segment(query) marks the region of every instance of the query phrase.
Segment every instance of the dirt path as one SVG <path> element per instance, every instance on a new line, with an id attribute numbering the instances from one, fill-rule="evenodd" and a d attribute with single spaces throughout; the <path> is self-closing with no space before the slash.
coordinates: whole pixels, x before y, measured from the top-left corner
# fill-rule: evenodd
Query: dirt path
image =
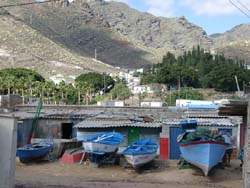
<path id="1" fill-rule="evenodd" d="M 187 169 L 179 170 L 176 165 L 176 161 L 169 161 L 167 164 L 150 170 L 144 170 L 141 174 L 131 169 L 125 169 L 119 166 L 107 166 L 103 168 L 98 168 L 94 167 L 90 164 L 64 164 L 59 162 L 27 165 L 17 163 L 16 168 L 16 188 L 104 188 L 108 187 L 113 188 L 152 188 L 150 187 L 159 188 L 200 188 L 208 187 L 219 188 L 238 188 L 242 186 L 241 172 L 238 161 L 234 161 L 232 168 L 218 169 L 214 170 L 211 176 L 207 177 L 203 176 L 200 171 L 193 169 Z"/>

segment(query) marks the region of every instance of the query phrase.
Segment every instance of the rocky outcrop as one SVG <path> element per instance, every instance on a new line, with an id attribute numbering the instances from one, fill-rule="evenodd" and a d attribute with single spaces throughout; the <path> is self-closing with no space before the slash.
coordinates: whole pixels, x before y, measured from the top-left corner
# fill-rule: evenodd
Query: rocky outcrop
<path id="1" fill-rule="evenodd" d="M 147 13 L 143 13 L 131 8 L 124 3 L 112 2 L 108 2 L 101 0 L 76 0 L 66 6 L 55 3 L 51 3 L 40 5 L 33 5 L 6 9 L 13 17 L 13 19 L 21 20 L 37 32 L 65 49 L 68 49 L 79 57 L 83 57 L 91 59 L 95 56 L 95 50 L 97 53 L 97 59 L 103 62 L 116 67 L 131 68 L 137 68 L 151 66 L 152 63 L 158 63 L 167 52 L 171 52 L 177 55 L 182 54 L 185 50 L 189 50 L 198 44 L 205 49 L 215 49 L 218 51 L 231 48 L 225 54 L 230 57 L 234 48 L 233 43 L 237 43 L 241 40 L 249 39 L 249 25 L 241 25 L 226 33 L 208 36 L 202 28 L 189 22 L 185 17 L 169 18 L 157 17 Z M 243 54 L 249 54 L 246 49 Z M 223 46 L 221 41 L 226 44 Z"/>

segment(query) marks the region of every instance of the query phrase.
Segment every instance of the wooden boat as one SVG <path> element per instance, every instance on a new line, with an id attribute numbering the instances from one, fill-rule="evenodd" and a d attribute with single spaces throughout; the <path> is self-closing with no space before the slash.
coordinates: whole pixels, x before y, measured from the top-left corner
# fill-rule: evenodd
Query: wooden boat
<path id="1" fill-rule="evenodd" d="M 135 142 L 128 146 L 123 152 L 124 155 L 127 162 L 135 168 L 138 168 L 152 161 L 156 156 L 158 145 L 155 141 L 148 139 L 144 139 Z"/>
<path id="2" fill-rule="evenodd" d="M 43 142 L 34 143 L 26 145 L 17 149 L 17 155 L 19 158 L 20 162 L 25 163 L 27 163 L 40 160 L 45 157 L 51 152 L 53 148 L 53 144 L 52 142 L 42 141 Z"/>
<path id="3" fill-rule="evenodd" d="M 207 129 L 201 128 L 196 129 L 197 121 L 193 120 L 183 120 L 179 122 L 184 133 L 178 136 L 177 140 L 179 144 L 181 155 L 186 161 L 199 168 L 203 171 L 206 176 L 207 176 L 210 170 L 220 162 L 221 162 L 228 144 L 224 143 L 224 138 L 220 135 Z"/>
<path id="4" fill-rule="evenodd" d="M 118 148 L 123 139 L 123 137 L 120 133 L 112 132 L 105 132 L 107 133 L 103 133 L 95 135 L 92 137 L 88 139 L 78 140 L 83 142 L 84 151 L 88 153 L 92 153 L 102 155 L 108 153 L 113 153 L 119 150 L 118 149 Z"/>
<path id="5" fill-rule="evenodd" d="M 220 162 L 221 162 L 224 155 L 226 149 L 228 145 L 224 142 L 220 141 L 215 141 L 211 140 L 209 141 L 196 141 L 188 143 L 179 143 L 181 154 L 184 159 L 188 162 L 195 166 L 196 166 L 202 170 L 206 176 L 207 176 L 210 170 Z"/>

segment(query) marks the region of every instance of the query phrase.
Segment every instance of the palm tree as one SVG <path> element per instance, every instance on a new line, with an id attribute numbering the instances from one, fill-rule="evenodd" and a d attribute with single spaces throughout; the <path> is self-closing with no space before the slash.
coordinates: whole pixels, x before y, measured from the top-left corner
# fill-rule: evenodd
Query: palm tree
<path id="1" fill-rule="evenodd" d="M 0 88 L 1 94 L 5 94 L 4 93 L 5 86 L 3 77 L 0 77 Z"/>
<path id="2" fill-rule="evenodd" d="M 66 85 L 65 81 L 61 81 L 58 86 L 58 88 L 61 94 L 61 101 L 63 102 L 65 97 L 66 89 L 67 85 Z"/>
<path id="3" fill-rule="evenodd" d="M 78 97 L 78 103 L 80 106 L 81 100 L 81 95 L 82 87 L 83 89 L 82 83 L 78 82 L 76 83 L 75 84 L 75 88 L 77 89 Z"/>
<path id="4" fill-rule="evenodd" d="M 24 96 L 24 91 L 25 87 L 24 89 L 25 84 L 23 83 L 25 83 L 25 79 L 22 77 L 17 79 L 16 78 L 15 85 L 16 94 L 19 94 L 19 91 L 21 91 L 21 96 L 25 97 Z"/>
<path id="5" fill-rule="evenodd" d="M 10 75 L 9 76 L 5 76 L 7 77 L 5 78 L 8 91 L 8 95 L 10 95 L 11 91 L 11 87 L 12 89 L 14 85 L 15 77 Z"/>
<path id="6" fill-rule="evenodd" d="M 50 102 L 50 98 L 52 94 L 52 97 L 55 97 L 53 95 L 55 90 L 55 86 L 54 82 L 50 81 L 46 81 L 44 85 L 44 90 L 46 94 L 47 100 L 49 102 Z"/>
<path id="7" fill-rule="evenodd" d="M 94 91 L 95 90 L 93 85 L 91 84 L 85 83 L 87 84 L 85 88 L 86 89 L 85 94 L 85 98 L 86 104 L 87 106 L 92 99 L 92 94 Z"/>

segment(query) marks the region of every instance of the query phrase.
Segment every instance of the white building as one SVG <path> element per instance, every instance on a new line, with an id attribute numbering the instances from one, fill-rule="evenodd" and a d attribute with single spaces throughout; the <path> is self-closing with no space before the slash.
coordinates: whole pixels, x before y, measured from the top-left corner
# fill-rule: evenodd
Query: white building
<path id="1" fill-rule="evenodd" d="M 112 107 L 124 107 L 125 106 L 125 102 L 123 101 L 108 101 L 100 102 L 101 101 L 97 102 L 97 106 Z"/>
<path id="2" fill-rule="evenodd" d="M 166 86 L 162 84 L 150 84 L 148 85 L 142 85 L 134 86 L 132 89 L 132 93 L 135 94 L 146 93 L 150 94 L 157 93 L 161 93 L 166 91 Z"/>
<path id="3" fill-rule="evenodd" d="M 159 101 L 144 101 L 140 103 L 140 106 L 143 107 L 162 107 L 163 106 L 163 102 Z"/>
<path id="4" fill-rule="evenodd" d="M 227 101 L 227 99 L 217 100 L 212 101 L 202 100 L 197 100 L 181 99 L 177 99 L 176 102 L 176 106 L 179 107 L 187 107 L 191 105 L 218 105 L 222 103 L 223 102 Z"/>

